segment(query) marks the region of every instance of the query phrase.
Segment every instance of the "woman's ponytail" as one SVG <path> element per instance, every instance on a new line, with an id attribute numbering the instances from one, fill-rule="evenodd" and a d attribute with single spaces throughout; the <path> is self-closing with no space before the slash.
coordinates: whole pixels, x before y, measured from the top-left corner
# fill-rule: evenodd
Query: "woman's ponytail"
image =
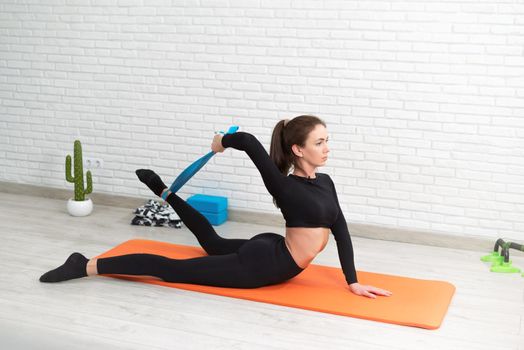
<path id="1" fill-rule="evenodd" d="M 276 165 L 282 174 L 283 173 L 286 177 L 292 164 L 292 159 L 290 154 L 290 150 L 286 150 L 286 143 L 284 137 L 284 128 L 288 120 L 280 120 L 274 127 L 271 139 L 270 150 L 270 157 Z"/>

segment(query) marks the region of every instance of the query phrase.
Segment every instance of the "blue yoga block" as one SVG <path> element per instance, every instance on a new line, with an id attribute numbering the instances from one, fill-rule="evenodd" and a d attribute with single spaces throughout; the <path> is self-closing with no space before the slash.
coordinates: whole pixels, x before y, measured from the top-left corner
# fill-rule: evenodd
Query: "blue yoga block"
<path id="1" fill-rule="evenodd" d="M 187 203 L 189 204 L 207 218 L 208 221 L 213 225 L 219 225 L 226 221 L 228 216 L 227 212 L 227 208 L 228 202 L 226 197 L 214 196 L 197 194 L 192 196 L 187 199 Z"/>
<path id="2" fill-rule="evenodd" d="M 218 213 L 204 212 L 200 211 L 203 216 L 213 225 L 219 225 L 223 223 L 227 220 L 228 217 L 227 210 L 224 210 Z"/>
<path id="3" fill-rule="evenodd" d="M 195 194 L 187 199 L 187 202 L 193 207 L 198 210 L 203 212 L 218 213 L 227 209 L 228 202 L 227 197 L 215 196 L 199 194 Z"/>

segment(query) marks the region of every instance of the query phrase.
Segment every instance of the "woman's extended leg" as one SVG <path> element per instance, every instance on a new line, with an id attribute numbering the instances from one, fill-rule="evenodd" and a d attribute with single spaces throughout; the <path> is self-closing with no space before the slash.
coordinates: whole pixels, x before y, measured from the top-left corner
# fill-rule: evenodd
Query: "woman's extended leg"
<path id="1" fill-rule="evenodd" d="M 41 282 L 55 282 L 82 277 L 88 274 L 112 274 L 154 276 L 168 282 L 183 283 L 238 288 L 254 288 L 282 282 L 300 273 L 302 269 L 298 267 L 287 250 L 282 236 L 276 234 L 265 233 L 256 236 L 241 247 L 238 252 L 224 255 L 207 256 L 181 260 L 168 258 L 163 256 L 148 254 L 130 254 L 106 258 L 92 259 L 87 264 L 87 259 L 77 263 L 70 261 L 71 257 L 60 267 L 42 276 Z M 82 264 L 83 270 L 72 274 L 63 272 L 78 270 Z"/>
<path id="2" fill-rule="evenodd" d="M 242 263 L 237 252 L 232 254 L 198 257 L 184 260 L 172 259 L 162 256 L 147 254 L 131 254 L 113 257 L 97 259 L 97 270 L 98 274 L 120 274 L 129 275 L 152 276 L 157 277 L 167 282 L 189 283 L 193 284 L 228 287 L 245 288 L 252 288 L 262 285 L 259 277 L 250 269 L 248 265 Z"/>
<path id="3" fill-rule="evenodd" d="M 183 222 L 196 237 L 203 249 L 210 255 L 218 255 L 229 254 L 237 251 L 248 239 L 227 239 L 219 236 L 205 217 L 191 206 L 185 201 L 174 193 L 170 193 L 166 200 L 173 208 Z M 162 192 L 168 188 L 156 173 L 148 169 L 137 169 L 136 173 L 140 180 L 150 188 L 157 196 L 161 196 Z"/>

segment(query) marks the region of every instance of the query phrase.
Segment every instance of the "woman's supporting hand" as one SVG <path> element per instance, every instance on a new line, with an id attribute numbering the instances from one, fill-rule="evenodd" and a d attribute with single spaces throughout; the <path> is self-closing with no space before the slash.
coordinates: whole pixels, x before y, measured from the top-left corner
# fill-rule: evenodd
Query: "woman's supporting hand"
<path id="1" fill-rule="evenodd" d="M 375 299 L 377 295 L 384 296 L 391 296 L 392 292 L 372 286 L 366 285 L 362 285 L 358 283 L 354 283 L 349 285 L 350 288 L 353 293 L 360 296 L 364 296 Z"/>
<path id="2" fill-rule="evenodd" d="M 213 139 L 211 146 L 212 151 L 216 153 L 222 152 L 226 149 L 222 146 L 222 139 L 223 135 L 221 134 L 216 134 Z"/>

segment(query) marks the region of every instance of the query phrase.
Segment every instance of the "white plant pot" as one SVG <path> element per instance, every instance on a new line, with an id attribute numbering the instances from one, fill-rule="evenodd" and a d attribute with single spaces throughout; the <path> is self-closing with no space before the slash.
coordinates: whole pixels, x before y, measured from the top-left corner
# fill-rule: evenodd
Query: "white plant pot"
<path id="1" fill-rule="evenodd" d="M 89 215 L 92 211 L 93 207 L 93 203 L 90 198 L 89 199 L 82 201 L 76 201 L 73 199 L 69 199 L 67 203 L 67 209 L 70 215 L 75 216 L 85 216 Z"/>

